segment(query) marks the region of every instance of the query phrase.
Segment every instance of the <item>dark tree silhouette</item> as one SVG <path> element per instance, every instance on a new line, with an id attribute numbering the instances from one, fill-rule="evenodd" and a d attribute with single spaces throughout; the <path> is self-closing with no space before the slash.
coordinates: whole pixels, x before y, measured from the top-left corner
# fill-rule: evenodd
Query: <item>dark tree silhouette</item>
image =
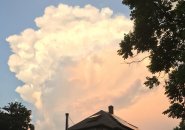
<path id="1" fill-rule="evenodd" d="M 185 121 L 181 121 L 178 127 L 174 128 L 174 130 L 185 130 Z"/>
<path id="2" fill-rule="evenodd" d="M 122 56 L 125 60 L 129 58 L 144 52 L 148 52 L 147 58 L 151 61 L 147 69 L 154 75 L 150 77 L 146 77 L 145 85 L 151 88 L 159 85 L 160 83 L 159 77 L 155 74 L 165 73 L 168 78 L 164 81 L 165 83 L 165 93 L 170 101 L 170 106 L 166 111 L 162 112 L 170 117 L 185 120 L 185 1 L 183 0 L 123 0 L 123 4 L 129 6 L 131 13 L 130 15 L 132 20 L 134 21 L 134 28 L 132 32 L 125 34 L 124 39 L 120 44 L 120 50 L 118 50 L 118 54 Z"/>
<path id="3" fill-rule="evenodd" d="M 0 109 L 0 129 L 5 130 L 28 130 L 29 127 L 31 129 L 34 130 L 34 126 L 30 123 L 31 119 L 30 117 L 31 115 L 31 110 L 29 110 L 24 106 L 20 103 L 19 102 L 15 102 L 13 103 L 9 103 L 8 106 L 4 106 L 4 107 Z"/>

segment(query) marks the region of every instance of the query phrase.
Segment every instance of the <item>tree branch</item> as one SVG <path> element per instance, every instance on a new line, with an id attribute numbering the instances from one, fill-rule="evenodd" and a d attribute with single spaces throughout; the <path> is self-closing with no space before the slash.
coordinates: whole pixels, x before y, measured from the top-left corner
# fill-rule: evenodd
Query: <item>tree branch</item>
<path id="1" fill-rule="evenodd" d="M 150 54 L 149 56 L 147 56 L 139 60 L 128 62 L 124 61 L 124 64 L 129 64 L 129 65 L 134 63 L 138 63 L 141 62 L 146 59 L 149 58 Z"/>

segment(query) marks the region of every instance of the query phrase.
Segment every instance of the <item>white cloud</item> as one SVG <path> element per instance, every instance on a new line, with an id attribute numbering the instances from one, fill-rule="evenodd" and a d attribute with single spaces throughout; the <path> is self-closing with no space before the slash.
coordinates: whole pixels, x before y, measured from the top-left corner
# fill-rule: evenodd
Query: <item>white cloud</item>
<path id="1" fill-rule="evenodd" d="M 11 71 L 15 73 L 17 78 L 25 83 L 23 86 L 19 86 L 16 90 L 24 100 L 34 104 L 37 109 L 37 113 L 34 115 L 36 119 L 36 129 L 41 130 L 58 130 L 64 128 L 64 113 L 68 111 L 76 121 L 87 115 L 96 111 L 110 104 L 115 104 L 121 108 L 118 109 L 124 109 L 123 107 L 131 105 L 147 91 L 141 88 L 141 83 L 147 73 L 144 65 L 148 62 L 129 66 L 122 63 L 122 59 L 117 55 L 118 45 L 124 34 L 130 30 L 132 26 L 130 20 L 123 16 L 113 15 L 113 10 L 106 8 L 100 10 L 90 5 L 81 8 L 77 6 L 74 7 L 61 4 L 57 7 L 51 6 L 46 8 L 44 15 L 35 19 L 38 30 L 28 29 L 24 30 L 20 35 L 14 35 L 7 38 L 11 48 L 14 53 L 10 57 L 8 63 Z M 122 99 L 124 102 L 120 103 Z"/>

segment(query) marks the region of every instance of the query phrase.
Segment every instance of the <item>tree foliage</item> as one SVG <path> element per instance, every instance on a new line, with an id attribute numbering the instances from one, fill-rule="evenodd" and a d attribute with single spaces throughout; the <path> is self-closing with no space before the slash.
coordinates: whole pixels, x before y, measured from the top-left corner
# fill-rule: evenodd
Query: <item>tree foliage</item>
<path id="1" fill-rule="evenodd" d="M 31 119 L 30 117 L 31 115 L 31 110 L 29 110 L 24 106 L 20 103 L 19 102 L 15 102 L 13 103 L 9 103 L 8 106 L 4 106 L 4 107 L 0 109 L 0 129 L 5 130 L 28 130 L 29 127 L 32 130 L 34 130 L 34 126 L 30 123 Z"/>
<path id="2" fill-rule="evenodd" d="M 174 128 L 174 130 L 185 130 L 185 119 L 184 121 L 182 120 L 179 125 L 178 127 Z"/>
<path id="3" fill-rule="evenodd" d="M 120 55 L 125 59 L 132 57 L 141 53 L 146 52 L 149 54 L 148 57 L 150 61 L 149 65 L 147 67 L 153 76 L 151 77 L 147 77 L 146 80 L 145 85 L 151 88 L 160 84 L 159 77 L 154 76 L 157 74 L 164 73 L 169 77 L 165 81 L 165 93 L 170 101 L 170 105 L 168 109 L 163 113 L 168 115 L 170 117 L 185 120 L 185 1 L 183 0 L 123 0 L 123 4 L 128 5 L 131 11 L 130 16 L 134 23 L 133 31 L 128 33 L 124 35 L 124 40 L 121 41 L 120 46 L 118 53 Z"/>

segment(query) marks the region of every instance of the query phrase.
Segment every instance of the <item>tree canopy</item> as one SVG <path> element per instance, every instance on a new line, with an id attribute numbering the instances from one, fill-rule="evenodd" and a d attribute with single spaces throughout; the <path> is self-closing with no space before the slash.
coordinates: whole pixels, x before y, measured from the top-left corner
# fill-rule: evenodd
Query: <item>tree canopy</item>
<path id="1" fill-rule="evenodd" d="M 146 81 L 144 84 L 150 88 L 160 85 L 161 81 L 159 78 L 160 73 L 165 73 L 168 78 L 164 79 L 164 83 L 165 93 L 170 101 L 170 105 L 168 109 L 164 111 L 164 114 L 168 114 L 169 117 L 185 120 L 185 1 L 183 0 L 123 0 L 122 3 L 130 7 L 131 12 L 130 16 L 134 23 L 133 31 L 129 32 L 130 33 L 124 35 L 124 39 L 120 42 L 120 48 L 117 53 L 125 59 L 128 59 L 137 55 L 141 53 L 147 52 L 148 56 L 147 57 L 150 62 L 147 67 L 153 76 L 149 77 L 146 77 Z"/>
<path id="2" fill-rule="evenodd" d="M 30 123 L 31 119 L 30 117 L 31 115 L 31 110 L 28 110 L 25 106 L 24 107 L 21 103 L 17 102 L 12 103 L 14 102 L 10 103 L 6 106 L 5 106 L 2 108 L 0 108 L 0 129 L 5 130 L 28 130 L 29 127 L 32 130 L 34 130 L 34 126 Z"/>
<path id="3" fill-rule="evenodd" d="M 179 125 L 178 127 L 174 128 L 174 130 L 185 130 L 185 121 L 182 120 Z"/>

